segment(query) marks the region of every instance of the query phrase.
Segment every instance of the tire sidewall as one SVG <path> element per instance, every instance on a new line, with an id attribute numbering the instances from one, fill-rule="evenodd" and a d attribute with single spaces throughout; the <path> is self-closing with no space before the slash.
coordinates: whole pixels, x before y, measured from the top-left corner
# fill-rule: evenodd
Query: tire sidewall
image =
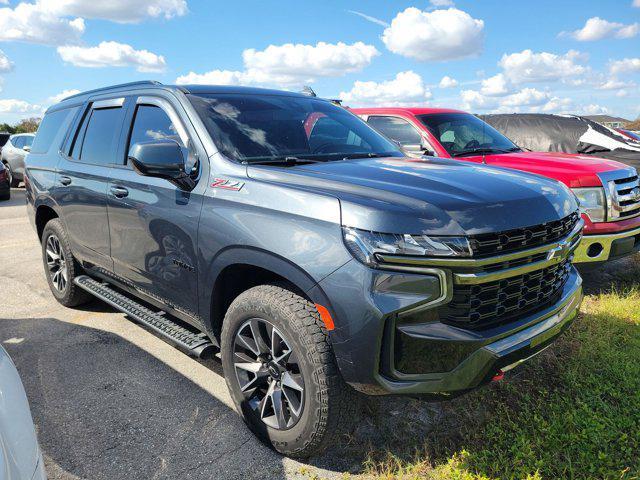
<path id="1" fill-rule="evenodd" d="M 74 261 L 66 234 L 62 225 L 59 219 L 53 219 L 47 223 L 43 230 L 41 246 L 42 248 L 42 256 L 45 273 L 51 292 L 58 301 L 64 305 L 71 303 L 71 299 L 74 291 L 73 281 L 74 277 Z M 64 253 L 68 279 L 67 284 L 63 292 L 61 292 L 53 285 L 46 259 L 46 247 L 48 239 L 53 235 L 57 237 L 61 248 Z"/>
<path id="2" fill-rule="evenodd" d="M 317 382 L 317 376 L 311 359 L 313 346 L 311 342 L 304 342 L 305 335 L 303 330 L 295 328 L 297 319 L 293 313 L 284 306 L 262 301 L 251 290 L 242 295 L 242 300 L 230 308 L 225 317 L 221 339 L 222 362 L 226 382 L 235 406 L 249 427 L 256 435 L 279 451 L 284 450 L 290 452 L 303 449 L 314 434 L 320 421 L 321 405 L 318 401 L 320 387 Z M 235 335 L 243 324 L 251 318 L 261 318 L 268 321 L 276 327 L 296 352 L 304 381 L 304 403 L 302 415 L 296 424 L 288 430 L 276 430 L 264 424 L 247 404 L 240 389 L 232 359 Z"/>

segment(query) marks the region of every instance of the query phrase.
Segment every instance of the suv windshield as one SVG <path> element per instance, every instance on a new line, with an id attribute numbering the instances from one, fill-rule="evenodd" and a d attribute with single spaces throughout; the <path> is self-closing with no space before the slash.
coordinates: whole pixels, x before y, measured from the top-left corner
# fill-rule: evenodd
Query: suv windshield
<path id="1" fill-rule="evenodd" d="M 392 156 L 399 157 L 404 156 L 397 146 L 373 130 L 363 121 L 346 110 L 321 99 L 281 95 L 203 94 L 190 94 L 189 97 L 215 143 L 223 154 L 237 161 L 251 163 L 295 160 L 302 161 L 306 160 L 325 161 L 352 158 Z"/>
<path id="2" fill-rule="evenodd" d="M 452 157 L 458 157 L 486 153 L 502 153 L 520 151 L 518 147 L 491 126 L 473 115 L 465 113 L 441 113 L 435 114 L 418 115 L 420 120 L 437 139 Z"/>

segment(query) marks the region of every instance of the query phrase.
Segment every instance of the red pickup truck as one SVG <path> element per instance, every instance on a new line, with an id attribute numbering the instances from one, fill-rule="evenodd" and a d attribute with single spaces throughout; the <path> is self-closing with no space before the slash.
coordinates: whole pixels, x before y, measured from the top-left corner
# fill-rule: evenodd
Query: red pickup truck
<path id="1" fill-rule="evenodd" d="M 573 190 L 580 201 L 585 222 L 584 238 L 576 252 L 574 262 L 601 262 L 628 255 L 640 249 L 640 191 L 638 174 L 634 168 L 615 161 L 573 154 L 523 151 L 495 129 L 472 114 L 457 110 L 429 108 L 356 108 L 350 110 L 362 118 L 373 127 L 398 143 L 409 153 L 417 156 L 430 155 L 520 170 L 545 176 L 561 181 Z"/>

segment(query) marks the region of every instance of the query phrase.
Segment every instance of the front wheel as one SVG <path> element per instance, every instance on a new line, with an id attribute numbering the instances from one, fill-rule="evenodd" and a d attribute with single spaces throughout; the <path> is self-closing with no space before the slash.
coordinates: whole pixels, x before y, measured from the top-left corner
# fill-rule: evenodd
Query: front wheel
<path id="1" fill-rule="evenodd" d="M 6 163 L 5 166 L 7 170 L 8 177 L 10 186 L 11 188 L 15 188 L 19 187 L 20 181 L 15 176 L 13 172 L 9 163 Z"/>
<path id="2" fill-rule="evenodd" d="M 326 332 L 314 305 L 294 292 L 275 285 L 265 285 L 252 288 L 238 296 L 230 306 L 225 317 L 221 338 L 222 361 L 226 381 L 237 409 L 253 432 L 262 440 L 283 454 L 298 457 L 307 457 L 323 450 L 331 439 L 335 439 L 356 417 L 357 402 L 353 391 L 344 382 L 339 374 Z"/>

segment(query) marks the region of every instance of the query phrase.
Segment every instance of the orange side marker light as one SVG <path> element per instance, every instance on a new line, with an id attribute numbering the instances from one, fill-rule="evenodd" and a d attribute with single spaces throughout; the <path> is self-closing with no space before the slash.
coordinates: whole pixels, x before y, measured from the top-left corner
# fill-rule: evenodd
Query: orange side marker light
<path id="1" fill-rule="evenodd" d="M 316 303 L 315 305 L 320 315 L 321 319 L 325 325 L 326 329 L 330 331 L 335 328 L 334 322 L 327 308 L 321 305 Z"/>

